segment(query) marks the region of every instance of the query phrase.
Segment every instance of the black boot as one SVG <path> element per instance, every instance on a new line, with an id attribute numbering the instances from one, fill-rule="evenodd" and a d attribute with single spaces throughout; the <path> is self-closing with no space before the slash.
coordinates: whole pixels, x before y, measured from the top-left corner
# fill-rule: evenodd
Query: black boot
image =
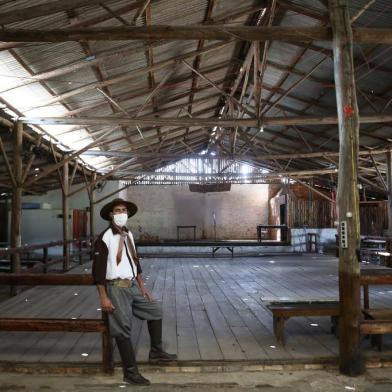
<path id="1" fill-rule="evenodd" d="M 161 361 L 172 361 L 177 359 L 177 355 L 167 353 L 163 350 L 162 345 L 162 319 L 158 320 L 150 320 L 149 319 L 147 323 L 151 341 L 151 349 L 149 355 L 149 363 L 157 363 Z"/>
<path id="2" fill-rule="evenodd" d="M 122 362 L 124 375 L 124 381 L 128 383 L 140 385 L 150 385 L 150 381 L 145 378 L 139 373 L 136 361 L 131 339 L 127 338 L 119 337 L 115 338 Z"/>

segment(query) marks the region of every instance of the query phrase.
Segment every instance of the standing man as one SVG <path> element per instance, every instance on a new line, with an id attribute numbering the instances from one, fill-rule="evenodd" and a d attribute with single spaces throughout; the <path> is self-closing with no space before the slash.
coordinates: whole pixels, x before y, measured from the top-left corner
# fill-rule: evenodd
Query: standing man
<path id="1" fill-rule="evenodd" d="M 132 314 L 139 319 L 147 320 L 151 343 L 149 358 L 150 363 L 175 360 L 178 356 L 166 353 L 162 348 L 162 310 L 160 305 L 152 299 L 151 295 L 144 285 L 140 263 L 137 255 L 133 237 L 126 227 L 127 220 L 137 212 L 137 206 L 133 203 L 117 198 L 102 207 L 100 214 L 103 219 L 110 222 L 109 227 L 99 235 L 95 243 L 92 273 L 98 289 L 102 311 L 108 312 L 109 326 L 110 335 L 115 338 L 122 362 L 124 373 L 124 381 L 134 384 L 147 385 L 151 383 L 139 373 L 131 340 L 132 320 Z"/>

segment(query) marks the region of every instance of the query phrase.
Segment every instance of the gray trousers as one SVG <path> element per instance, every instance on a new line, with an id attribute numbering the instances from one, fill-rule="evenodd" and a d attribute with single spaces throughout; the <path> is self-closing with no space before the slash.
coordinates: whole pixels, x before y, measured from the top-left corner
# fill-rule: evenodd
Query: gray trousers
<path id="1" fill-rule="evenodd" d="M 112 285 L 107 285 L 106 289 L 109 297 L 115 309 L 113 312 L 109 313 L 109 332 L 112 337 L 116 337 L 131 338 L 132 322 L 132 315 L 142 320 L 157 320 L 162 319 L 162 309 L 159 303 L 155 301 L 151 302 L 142 295 L 136 282 L 131 288 L 124 288 Z"/>

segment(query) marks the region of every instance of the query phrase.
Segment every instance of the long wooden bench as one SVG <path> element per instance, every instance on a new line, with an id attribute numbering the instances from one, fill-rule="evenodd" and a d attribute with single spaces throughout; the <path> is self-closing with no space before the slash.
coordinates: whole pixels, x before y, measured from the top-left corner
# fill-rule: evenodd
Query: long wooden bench
<path id="1" fill-rule="evenodd" d="M 365 319 L 361 324 L 360 330 L 361 334 L 372 335 L 371 341 L 372 347 L 377 347 L 380 352 L 382 349 L 382 334 L 392 333 L 392 309 L 365 309 L 361 312 L 363 312 Z"/>
<path id="2" fill-rule="evenodd" d="M 268 304 L 267 307 L 273 314 L 273 321 L 274 333 L 277 340 L 281 345 L 285 346 L 284 327 L 284 323 L 291 317 L 302 317 L 323 316 L 327 316 L 331 317 L 332 326 L 331 327 L 331 333 L 336 333 L 337 329 L 339 313 L 339 301 L 326 300 L 328 301 L 275 301 Z"/>
<path id="3" fill-rule="evenodd" d="M 112 341 L 109 335 L 108 318 L 106 313 L 101 312 L 101 319 L 75 319 L 33 318 L 18 318 L 0 317 L 0 331 L 32 331 L 55 332 L 97 332 L 101 333 L 102 343 L 102 363 L 104 371 L 111 374 L 114 370 Z M 91 275 L 83 274 L 36 274 L 20 273 L 14 274 L 4 273 L 0 273 L 0 284 L 23 285 L 35 286 L 44 285 L 69 285 L 84 286 L 95 285 Z"/>
<path id="4" fill-rule="evenodd" d="M 107 328 L 103 319 L 59 319 L 47 318 L 43 319 L 33 318 L 2 318 L 0 320 L 0 331 L 8 331 L 53 332 L 105 332 Z"/>

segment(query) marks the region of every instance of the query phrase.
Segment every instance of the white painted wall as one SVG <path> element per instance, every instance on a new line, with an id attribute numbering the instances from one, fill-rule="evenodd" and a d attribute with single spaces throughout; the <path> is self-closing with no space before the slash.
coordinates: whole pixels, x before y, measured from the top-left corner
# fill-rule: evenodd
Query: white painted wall
<path id="1" fill-rule="evenodd" d="M 197 239 L 203 238 L 214 239 L 214 223 L 213 216 L 215 212 L 217 228 L 217 239 L 256 239 L 256 224 L 267 224 L 268 218 L 268 185 L 232 185 L 231 192 L 206 193 L 206 194 L 190 192 L 188 186 L 139 186 L 131 187 L 121 193 L 123 197 L 137 204 L 139 209 L 138 213 L 127 222 L 137 239 L 141 233 L 162 239 L 177 239 L 177 225 L 197 225 Z M 182 230 L 181 239 L 191 239 L 194 233 L 190 230 L 186 232 Z"/>
<path id="2" fill-rule="evenodd" d="M 332 250 L 335 244 L 335 234 L 337 234 L 337 228 L 304 228 L 292 228 L 291 231 L 291 244 L 294 252 L 306 252 L 306 241 L 307 233 L 317 233 L 319 241 L 319 251 L 323 252 L 327 249 Z"/>
<path id="3" fill-rule="evenodd" d="M 21 202 L 26 202 L 47 203 L 51 204 L 51 209 L 22 209 L 22 244 L 42 243 L 62 239 L 62 219 L 57 216 L 62 213 L 62 196 L 60 190 L 55 190 L 40 196 L 24 196 Z M 70 206 L 70 215 L 72 216 L 72 209 L 86 209 L 89 205 L 88 197 L 86 191 L 81 191 L 70 198 L 69 202 Z M 98 234 L 107 227 L 107 222 L 102 220 L 99 215 L 100 210 L 102 206 L 113 198 L 118 197 L 118 195 L 114 195 L 108 199 L 96 205 L 95 212 L 95 234 Z M 119 181 L 108 181 L 101 193 L 96 193 L 96 201 L 119 188 Z M 71 218 L 69 226 L 69 233 L 70 239 L 72 234 L 72 220 Z M 81 188 L 81 184 L 72 186 L 71 191 Z M 9 215 L 9 223 L 11 219 Z"/>
<path id="4" fill-rule="evenodd" d="M 132 187 L 125 191 L 121 192 L 121 197 L 127 198 L 138 205 L 139 212 L 127 222 L 137 239 L 141 233 L 148 233 L 161 239 L 177 239 L 176 225 L 197 225 L 197 238 L 214 239 L 213 213 L 215 213 L 217 226 L 217 239 L 256 239 L 256 224 L 266 224 L 268 220 L 268 185 L 233 185 L 230 192 L 209 193 L 205 194 L 190 192 L 188 186 L 146 186 Z M 57 216 L 62 213 L 62 207 L 61 190 L 54 190 L 42 196 L 23 196 L 23 202 L 51 203 L 51 209 L 28 210 L 22 210 L 22 244 L 39 243 L 62 239 L 62 219 Z M 85 209 L 89 204 L 86 191 L 82 191 L 70 198 L 70 213 L 72 217 L 72 208 Z M 99 213 L 102 206 L 119 195 L 114 195 L 95 206 L 95 234 L 98 234 L 107 227 L 107 223 L 100 218 Z M 102 193 L 97 193 L 96 200 L 101 198 L 121 187 L 117 181 L 107 183 Z M 193 231 L 183 231 L 180 238 L 193 238 Z M 70 220 L 69 234 L 72 235 L 72 220 Z M 82 185 L 75 185 L 72 190 L 80 187 Z"/>

